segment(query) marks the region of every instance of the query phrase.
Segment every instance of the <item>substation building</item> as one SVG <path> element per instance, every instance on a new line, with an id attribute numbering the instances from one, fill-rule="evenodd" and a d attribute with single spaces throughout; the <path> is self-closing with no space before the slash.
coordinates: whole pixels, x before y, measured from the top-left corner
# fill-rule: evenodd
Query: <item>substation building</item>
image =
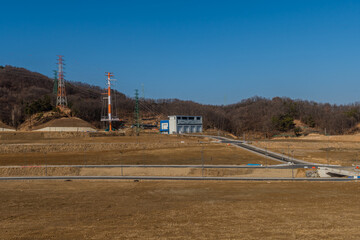
<path id="1" fill-rule="evenodd" d="M 192 133 L 201 133 L 203 130 L 203 121 L 202 116 L 195 116 L 175 115 L 171 115 L 173 116 L 169 116 L 169 120 L 164 120 L 160 121 L 160 132 L 164 134 L 173 134 Z"/>

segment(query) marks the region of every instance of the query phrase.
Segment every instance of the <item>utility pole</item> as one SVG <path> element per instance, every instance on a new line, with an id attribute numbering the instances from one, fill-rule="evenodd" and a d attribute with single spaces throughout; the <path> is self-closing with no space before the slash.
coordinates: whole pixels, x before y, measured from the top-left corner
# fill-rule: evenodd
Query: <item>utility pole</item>
<path id="1" fill-rule="evenodd" d="M 45 170 L 45 176 L 47 176 L 47 162 L 46 159 L 47 161 L 46 156 L 46 152 L 44 152 L 44 156 Z"/>
<path id="2" fill-rule="evenodd" d="M 294 178 L 294 166 L 292 166 L 292 178 Z M 294 150 L 292 150 L 292 159 L 294 162 Z"/>
<path id="3" fill-rule="evenodd" d="M 204 177 L 204 147 L 202 146 L 201 156 L 202 164 L 202 177 Z"/>
<path id="4" fill-rule="evenodd" d="M 139 96 L 138 89 L 136 89 L 135 92 L 135 109 L 134 113 L 136 129 L 136 134 L 138 137 L 140 130 L 140 122 L 139 105 Z"/>
<path id="5" fill-rule="evenodd" d="M 84 161 L 84 166 L 86 166 L 86 146 L 84 143 L 84 151 L 83 155 Z"/>
<path id="6" fill-rule="evenodd" d="M 266 154 L 265 152 L 266 160 L 266 169 L 268 166 L 268 158 L 267 145 L 265 146 L 265 150 Z"/>
<path id="7" fill-rule="evenodd" d="M 290 157 L 290 150 L 289 149 L 290 145 L 288 145 L 288 161 Z"/>
<path id="8" fill-rule="evenodd" d="M 329 161 L 328 154 L 329 150 L 329 146 L 328 144 L 326 151 L 326 157 L 327 163 L 329 166 Z"/>
<path id="9" fill-rule="evenodd" d="M 327 146 L 328 144 L 327 149 L 327 155 L 326 153 L 327 162 L 328 166 L 330 164 L 329 159 L 329 149 L 330 151 L 329 146 L 330 142 L 329 141 L 329 135 L 327 139 L 328 139 L 328 143 Z"/>
<path id="10" fill-rule="evenodd" d="M 58 80 L 57 97 L 56 106 L 61 109 L 67 107 L 67 100 L 65 88 L 65 84 L 63 68 L 64 63 L 62 55 L 58 55 Z"/>
<path id="11" fill-rule="evenodd" d="M 356 161 L 355 170 L 357 174 L 357 178 L 359 178 L 359 172 L 358 157 L 359 157 L 357 152 L 356 157 Z"/>

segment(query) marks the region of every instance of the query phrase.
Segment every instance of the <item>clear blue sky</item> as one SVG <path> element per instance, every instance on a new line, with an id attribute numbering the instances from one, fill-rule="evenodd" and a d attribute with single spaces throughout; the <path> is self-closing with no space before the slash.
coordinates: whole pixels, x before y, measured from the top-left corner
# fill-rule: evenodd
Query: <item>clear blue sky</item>
<path id="1" fill-rule="evenodd" d="M 315 1 L 297 0 L 275 1 L 266 0 L 226 1 L 197 0 L 165 1 L 49 1 L 0 1 L 0 65 L 11 65 L 26 68 L 50 76 L 56 67 L 56 54 L 64 55 L 66 62 L 66 79 L 104 86 L 105 80 L 104 72 L 109 71 L 113 72 L 117 80 L 116 89 L 130 96 L 134 96 L 134 90 L 144 84 L 146 98 L 176 98 L 212 104 L 230 104 L 255 95 L 271 98 L 277 96 L 281 96 L 341 104 L 360 101 L 360 1 L 333 0 Z"/>

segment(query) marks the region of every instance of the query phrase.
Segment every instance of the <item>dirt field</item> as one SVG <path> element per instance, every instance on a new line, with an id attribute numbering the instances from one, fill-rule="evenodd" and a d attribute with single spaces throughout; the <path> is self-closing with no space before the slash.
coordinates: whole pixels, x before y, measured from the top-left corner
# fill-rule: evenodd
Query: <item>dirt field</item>
<path id="1" fill-rule="evenodd" d="M 305 169 L 277 169 L 263 168 L 259 169 L 247 168 L 230 169 L 216 168 L 207 169 L 197 168 L 150 168 L 152 167 L 142 168 L 138 167 L 134 168 L 121 167 L 113 168 L 90 168 L 68 167 L 38 167 L 0 167 L 0 177 L 36 176 L 185 176 L 192 177 L 196 176 L 198 177 L 202 176 L 207 177 L 250 177 L 255 178 L 267 176 L 268 177 L 286 178 L 297 177 L 306 177 Z"/>
<path id="2" fill-rule="evenodd" d="M 83 165 L 96 164 L 202 164 L 202 159 L 204 159 L 204 164 L 234 164 L 239 165 L 253 163 L 266 165 L 279 164 L 279 162 L 270 160 L 236 147 L 215 143 L 208 139 L 204 138 L 181 136 L 157 135 L 146 135 L 138 137 L 134 136 L 112 136 L 102 137 L 76 136 L 66 135 L 60 138 L 50 138 L 43 135 L 27 133 L 26 135 L 20 137 L 12 136 L 1 140 L 0 149 L 0 165 L 4 166 L 11 165 L 56 165 L 79 164 Z"/>
<path id="3" fill-rule="evenodd" d="M 311 162 L 327 164 L 337 164 L 345 166 L 350 166 L 357 163 L 360 164 L 360 135 L 331 136 L 324 136 L 316 135 L 314 136 L 310 136 L 298 138 L 280 139 L 276 139 L 265 141 L 253 141 L 252 144 L 256 146 L 269 149 L 271 151 L 292 155 L 296 158 Z"/>
<path id="4" fill-rule="evenodd" d="M 34 181 L 14 182 L 10 181 L 0 183 L 0 239 L 173 239 L 343 239 L 359 239 L 360 209 L 357 199 L 360 192 L 360 183 L 270 182 L 168 182 L 92 181 Z"/>
<path id="5" fill-rule="evenodd" d="M 0 121 L 0 128 L 10 129 L 14 129 L 13 128 L 7 125 Z"/>

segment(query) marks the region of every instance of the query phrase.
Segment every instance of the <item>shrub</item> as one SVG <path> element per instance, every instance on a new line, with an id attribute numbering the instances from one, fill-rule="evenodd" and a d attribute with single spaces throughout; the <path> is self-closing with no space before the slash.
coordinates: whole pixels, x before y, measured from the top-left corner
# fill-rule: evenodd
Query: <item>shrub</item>
<path id="1" fill-rule="evenodd" d="M 288 131 L 294 128 L 295 126 L 293 117 L 287 114 L 283 115 L 275 116 L 272 117 L 272 122 L 276 130 L 281 131 L 283 132 Z"/>

